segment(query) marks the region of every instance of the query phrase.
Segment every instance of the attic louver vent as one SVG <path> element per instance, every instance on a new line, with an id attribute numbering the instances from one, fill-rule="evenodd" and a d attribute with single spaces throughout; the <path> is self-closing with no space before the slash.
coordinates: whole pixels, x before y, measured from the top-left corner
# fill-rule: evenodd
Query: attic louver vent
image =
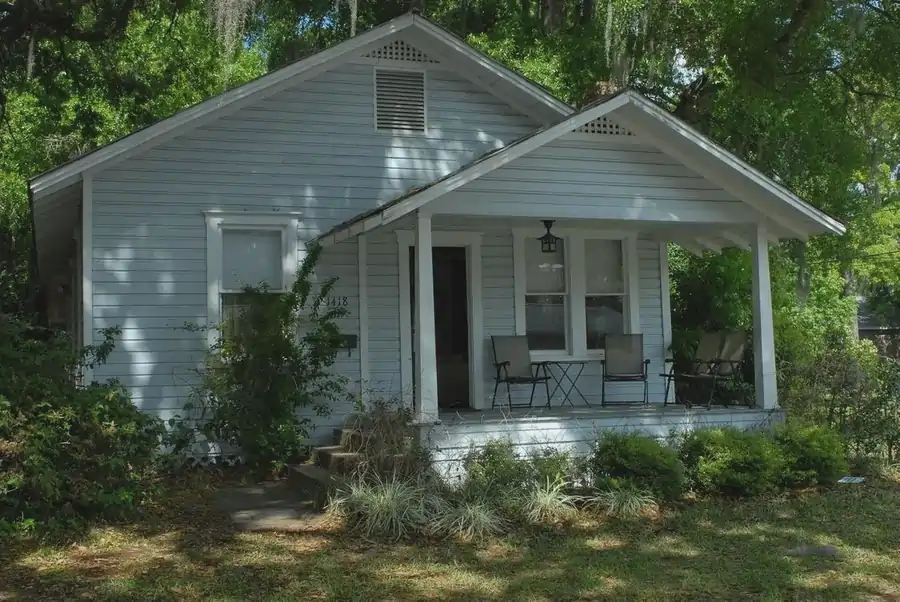
<path id="1" fill-rule="evenodd" d="M 375 123 L 377 131 L 425 132 L 426 125 L 425 106 L 425 73 L 420 71 L 390 70 L 375 69 Z"/>
<path id="2" fill-rule="evenodd" d="M 633 132 L 609 120 L 605 117 L 601 117 L 582 126 L 576 130 L 577 132 L 593 134 L 617 136 L 634 136 Z"/>
<path id="3" fill-rule="evenodd" d="M 380 48 L 372 51 L 363 56 L 370 58 L 421 63 L 438 63 L 438 61 L 431 58 L 425 53 L 401 40 L 395 40 Z"/>

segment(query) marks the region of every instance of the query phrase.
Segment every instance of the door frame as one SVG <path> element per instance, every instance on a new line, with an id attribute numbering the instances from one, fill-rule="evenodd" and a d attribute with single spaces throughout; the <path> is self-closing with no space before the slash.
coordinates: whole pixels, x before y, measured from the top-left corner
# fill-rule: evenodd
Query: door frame
<path id="1" fill-rule="evenodd" d="M 466 251 L 467 300 L 470 408 L 485 409 L 484 388 L 484 356 L 482 268 L 482 232 L 432 231 L 432 247 L 463 247 Z M 417 244 L 415 230 L 397 230 L 399 279 L 400 357 L 402 396 L 409 407 L 413 407 L 414 397 L 412 323 L 410 257 L 409 249 Z"/>

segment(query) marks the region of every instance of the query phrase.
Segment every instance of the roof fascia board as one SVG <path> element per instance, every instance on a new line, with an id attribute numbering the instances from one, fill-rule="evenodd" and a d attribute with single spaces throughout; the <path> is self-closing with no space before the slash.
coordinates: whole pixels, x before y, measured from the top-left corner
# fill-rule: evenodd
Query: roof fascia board
<path id="1" fill-rule="evenodd" d="M 485 159 L 411 196 L 365 220 L 365 231 L 389 224 L 424 206 L 430 202 L 484 175 L 493 171 L 591 121 L 609 113 L 629 102 L 629 93 L 625 92 L 580 112 L 536 134 L 502 149 Z M 351 224 L 340 231 L 324 237 L 317 242 L 326 246 L 344 239 L 349 228 L 356 224 Z"/>
<path id="2" fill-rule="evenodd" d="M 561 116 L 570 115 L 576 112 L 574 108 L 551 94 L 551 93 L 473 48 L 449 32 L 424 18 L 414 15 L 416 25 L 447 46 L 459 52 L 485 69 L 495 74 L 500 78 L 510 83 L 554 110 Z"/>
<path id="3" fill-rule="evenodd" d="M 646 136 L 653 138 L 652 121 L 666 125 L 671 130 L 691 143 L 697 148 L 714 158 L 743 178 L 747 178 L 771 195 L 779 199 L 806 217 L 820 224 L 827 230 L 840 235 L 846 231 L 846 227 L 838 221 L 805 202 L 787 189 L 722 147 L 685 124 L 672 115 L 641 96 L 634 94 L 632 106 L 624 111 L 628 116 L 624 118 L 629 121 Z M 740 199 L 753 205 L 753 201 L 749 199 Z M 653 120 L 648 122 L 646 118 L 642 120 L 640 116 L 648 117 Z M 683 155 L 674 157 L 684 162 Z M 768 213 L 758 206 L 758 210 Z"/>
<path id="4" fill-rule="evenodd" d="M 90 170 L 94 174 L 109 166 L 112 160 L 123 160 L 148 146 L 158 144 L 202 125 L 220 117 L 229 109 L 233 112 L 254 101 L 327 71 L 355 57 L 357 53 L 365 51 L 368 47 L 409 28 L 416 23 L 413 15 L 407 14 L 367 32 L 226 92 L 202 102 L 97 150 L 58 169 L 38 176 L 31 181 L 30 186 L 36 198 L 42 197 L 79 179 L 82 172 Z"/>

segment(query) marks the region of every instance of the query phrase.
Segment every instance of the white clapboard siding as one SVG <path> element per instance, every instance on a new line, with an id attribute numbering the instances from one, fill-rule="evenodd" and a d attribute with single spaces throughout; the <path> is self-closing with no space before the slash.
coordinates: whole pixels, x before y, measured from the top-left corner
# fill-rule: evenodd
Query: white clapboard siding
<path id="1" fill-rule="evenodd" d="M 498 148 L 532 131 L 538 125 L 452 71 L 429 69 L 426 80 L 427 132 L 411 134 L 375 132 L 373 65 L 348 63 L 97 173 L 93 189 L 93 272 L 94 330 L 120 325 L 124 332 L 108 363 L 94 371 L 94 378 L 116 377 L 128 386 L 137 405 L 166 419 L 179 411 L 188 400 L 205 347 L 205 334 L 186 330 L 184 324 L 205 324 L 207 311 L 205 210 L 301 212 L 298 236 L 301 243 L 358 214 L 446 174 L 487 151 Z M 396 238 L 390 250 L 374 236 L 369 245 L 370 319 L 377 328 L 371 328 L 371 379 L 399 392 L 399 334 L 393 327 L 393 339 L 383 339 L 385 321 L 397 322 Z M 322 277 L 339 277 L 334 296 L 347 297 L 350 314 L 340 325 L 349 334 L 359 334 L 356 242 L 348 241 L 326 249 L 317 273 Z M 340 352 L 334 369 L 357 388 L 360 372 L 358 350 Z M 318 437 L 342 422 L 350 403 L 336 404 L 330 417 L 316 418 Z"/>
<path id="2" fill-rule="evenodd" d="M 750 209 L 723 190 L 654 148 L 621 137 L 599 138 L 582 134 L 570 134 L 525 155 L 500 168 L 466 184 L 435 202 L 432 208 L 435 212 L 465 215 L 494 216 L 541 216 L 563 218 L 588 217 L 592 219 L 703 222 L 727 223 L 747 220 Z"/>

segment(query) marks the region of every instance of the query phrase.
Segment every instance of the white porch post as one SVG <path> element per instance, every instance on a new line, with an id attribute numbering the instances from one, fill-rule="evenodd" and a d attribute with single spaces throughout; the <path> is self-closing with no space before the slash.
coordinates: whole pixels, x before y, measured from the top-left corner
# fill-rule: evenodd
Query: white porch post
<path id="1" fill-rule="evenodd" d="M 753 298 L 755 393 L 757 407 L 768 409 L 777 407 L 777 389 L 772 302 L 768 250 L 768 234 L 764 226 L 757 226 L 752 241 L 752 290 Z"/>
<path id="2" fill-rule="evenodd" d="M 432 422 L 438 419 L 437 376 L 435 327 L 431 216 L 416 214 L 415 276 L 416 306 L 415 310 L 416 328 L 416 366 L 418 378 L 415 399 L 416 418 L 421 422 Z"/>

